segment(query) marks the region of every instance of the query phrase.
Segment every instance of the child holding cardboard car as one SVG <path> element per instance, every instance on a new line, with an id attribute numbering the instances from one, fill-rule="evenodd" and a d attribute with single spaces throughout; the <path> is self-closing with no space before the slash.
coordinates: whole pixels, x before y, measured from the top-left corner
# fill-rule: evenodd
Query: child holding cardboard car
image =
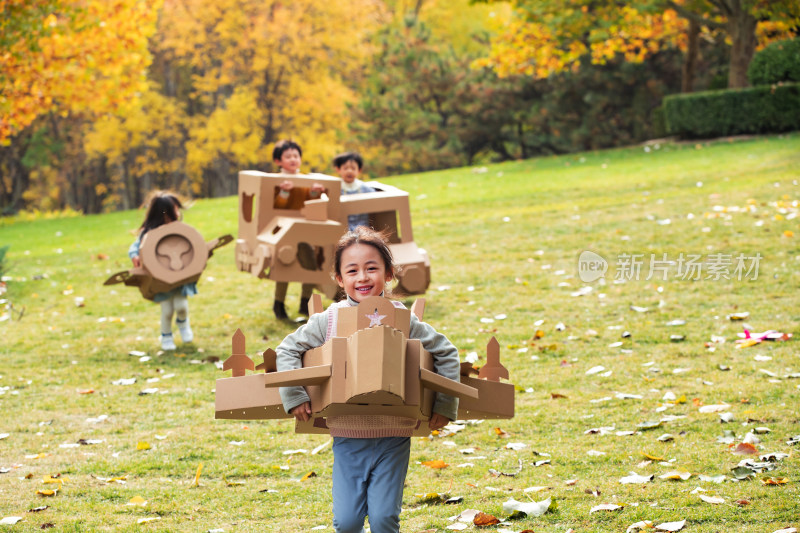
<path id="1" fill-rule="evenodd" d="M 193 333 L 189 323 L 188 310 L 188 296 L 198 294 L 196 283 L 189 283 L 164 293 L 157 293 L 152 300 L 161 304 L 161 330 L 160 342 L 163 350 L 175 350 L 176 346 L 172 333 L 172 320 L 174 315 L 183 343 L 193 342 Z M 134 266 L 138 268 L 142 266 L 139 252 L 142 239 L 147 232 L 168 223 L 180 220 L 182 216 L 181 211 L 183 207 L 179 199 L 174 194 L 164 191 L 157 191 L 152 193 L 147 212 L 136 240 L 130 245 L 128 254 Z"/>
<path id="2" fill-rule="evenodd" d="M 336 156 L 333 161 L 333 165 L 337 173 L 342 180 L 342 195 L 358 194 L 363 193 L 375 192 L 375 189 L 367 185 L 359 179 L 364 164 L 362 156 L 357 152 L 343 152 Z M 369 214 L 365 213 L 361 214 L 352 214 L 348 216 L 348 229 L 351 231 L 360 226 L 369 226 Z"/>
<path id="3" fill-rule="evenodd" d="M 294 187 L 291 181 L 285 180 L 280 185 L 280 189 L 275 196 L 274 207 L 281 209 L 300 209 L 306 200 L 319 198 L 325 189 L 320 185 L 315 183 L 311 188 Z M 291 140 L 281 140 L 276 143 L 273 150 L 273 162 L 281 169 L 281 173 L 293 175 L 298 174 L 302 160 L 302 150 L 299 144 Z M 284 304 L 288 289 L 288 282 L 280 281 L 275 283 L 275 293 L 273 307 L 273 311 L 277 319 L 282 320 L 288 319 Z M 300 303 L 298 312 L 303 315 L 308 315 L 308 303 L 313 291 L 314 284 L 302 283 Z M 307 257 L 303 257 L 309 265 L 314 263 L 313 251 L 306 251 Z"/>
<path id="4" fill-rule="evenodd" d="M 376 415 L 329 416 L 326 420 L 333 442 L 333 525 L 337 532 L 361 532 L 367 515 L 372 533 L 398 532 L 403 490 L 410 454 L 410 438 L 418 421 L 407 417 Z M 347 298 L 330 306 L 325 312 L 312 315 L 307 323 L 285 338 L 276 350 L 278 371 L 302 368 L 302 355 L 307 351 L 324 344 L 328 338 L 336 336 L 336 313 L 340 307 L 357 305 L 369 296 L 383 296 L 395 272 L 391 251 L 383 235 L 369 228 L 360 226 L 342 237 L 336 246 L 334 260 L 334 275 L 340 287 L 344 289 Z M 409 337 L 419 339 L 423 347 L 433 356 L 436 373 L 459 381 L 459 360 L 457 348 L 442 334 L 412 314 Z M 303 387 L 284 387 L 279 390 L 284 409 L 298 420 L 308 421 L 312 413 L 310 399 Z M 437 394 L 429 424 L 431 430 L 440 429 L 457 416 L 458 399 L 449 395 Z M 397 307 L 405 307 L 399 302 L 392 302 Z"/>

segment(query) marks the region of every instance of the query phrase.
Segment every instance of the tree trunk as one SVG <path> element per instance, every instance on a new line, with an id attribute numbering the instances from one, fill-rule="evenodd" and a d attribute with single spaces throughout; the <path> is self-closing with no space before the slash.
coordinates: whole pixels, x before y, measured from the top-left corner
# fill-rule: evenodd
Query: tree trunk
<path id="1" fill-rule="evenodd" d="M 747 70 L 755 51 L 756 43 L 756 33 L 757 19 L 743 6 L 741 1 L 733 1 L 731 5 L 732 11 L 727 18 L 728 33 L 732 42 L 729 70 L 729 88 L 741 88 L 748 87 Z"/>
<path id="2" fill-rule="evenodd" d="M 695 74 L 699 49 L 699 44 L 700 24 L 693 19 L 689 21 L 688 38 L 688 45 L 682 70 L 682 80 L 681 93 L 689 93 L 693 92 Z"/>

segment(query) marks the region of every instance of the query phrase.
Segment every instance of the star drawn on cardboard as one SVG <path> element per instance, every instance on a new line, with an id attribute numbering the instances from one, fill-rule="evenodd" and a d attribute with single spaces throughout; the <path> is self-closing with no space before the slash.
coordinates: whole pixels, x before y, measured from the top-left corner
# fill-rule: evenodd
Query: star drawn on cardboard
<path id="1" fill-rule="evenodd" d="M 365 315 L 370 321 L 369 327 L 377 326 L 378 325 L 382 325 L 382 319 L 386 317 L 386 315 L 380 315 L 376 308 L 374 313 Z"/>

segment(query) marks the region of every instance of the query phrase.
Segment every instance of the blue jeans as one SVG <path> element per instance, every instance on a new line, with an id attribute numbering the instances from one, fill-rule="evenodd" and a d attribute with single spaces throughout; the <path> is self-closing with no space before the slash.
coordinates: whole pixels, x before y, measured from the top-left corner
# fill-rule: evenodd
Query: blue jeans
<path id="1" fill-rule="evenodd" d="M 396 533 L 400 531 L 399 521 L 405 478 L 407 473 L 410 454 L 410 437 L 358 438 L 335 437 L 333 445 L 334 460 L 333 469 L 333 523 L 336 533 L 358 533 L 362 531 L 365 517 L 369 516 L 371 533 Z"/>

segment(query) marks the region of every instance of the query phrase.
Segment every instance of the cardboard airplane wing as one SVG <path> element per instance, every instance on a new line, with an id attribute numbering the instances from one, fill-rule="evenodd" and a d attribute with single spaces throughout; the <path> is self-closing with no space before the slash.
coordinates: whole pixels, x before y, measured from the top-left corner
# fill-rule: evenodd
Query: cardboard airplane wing
<path id="1" fill-rule="evenodd" d="M 123 283 L 128 286 L 137 286 L 145 299 L 152 300 L 155 294 L 169 291 L 188 283 L 197 281 L 205 268 L 208 259 L 215 250 L 233 240 L 232 235 L 224 235 L 206 243 L 196 229 L 182 222 L 176 221 L 158 227 L 146 233 L 142 240 L 140 247 L 141 267 L 115 273 L 105 281 L 104 285 Z"/>
<path id="2" fill-rule="evenodd" d="M 337 334 L 320 347 L 310 350 L 303 355 L 302 368 L 236 377 L 218 379 L 216 390 L 216 419 L 258 419 L 291 417 L 283 409 L 278 391 L 279 387 L 304 386 L 310 398 L 312 419 L 307 422 L 296 422 L 297 433 L 328 433 L 325 418 L 332 416 L 357 415 L 390 415 L 418 419 L 415 435 L 428 435 L 427 420 L 431 417 L 436 392 L 459 397 L 459 418 L 508 418 L 513 417 L 514 385 L 490 379 L 463 377 L 461 383 L 435 373 L 433 357 L 424 348 L 419 340 L 408 338 L 410 323 L 410 311 L 395 307 L 383 297 L 366 298 L 359 306 L 339 308 Z M 497 358 L 488 358 L 493 376 L 498 373 L 499 352 L 495 351 Z M 423 306 L 415 306 L 415 310 L 422 312 Z"/>

